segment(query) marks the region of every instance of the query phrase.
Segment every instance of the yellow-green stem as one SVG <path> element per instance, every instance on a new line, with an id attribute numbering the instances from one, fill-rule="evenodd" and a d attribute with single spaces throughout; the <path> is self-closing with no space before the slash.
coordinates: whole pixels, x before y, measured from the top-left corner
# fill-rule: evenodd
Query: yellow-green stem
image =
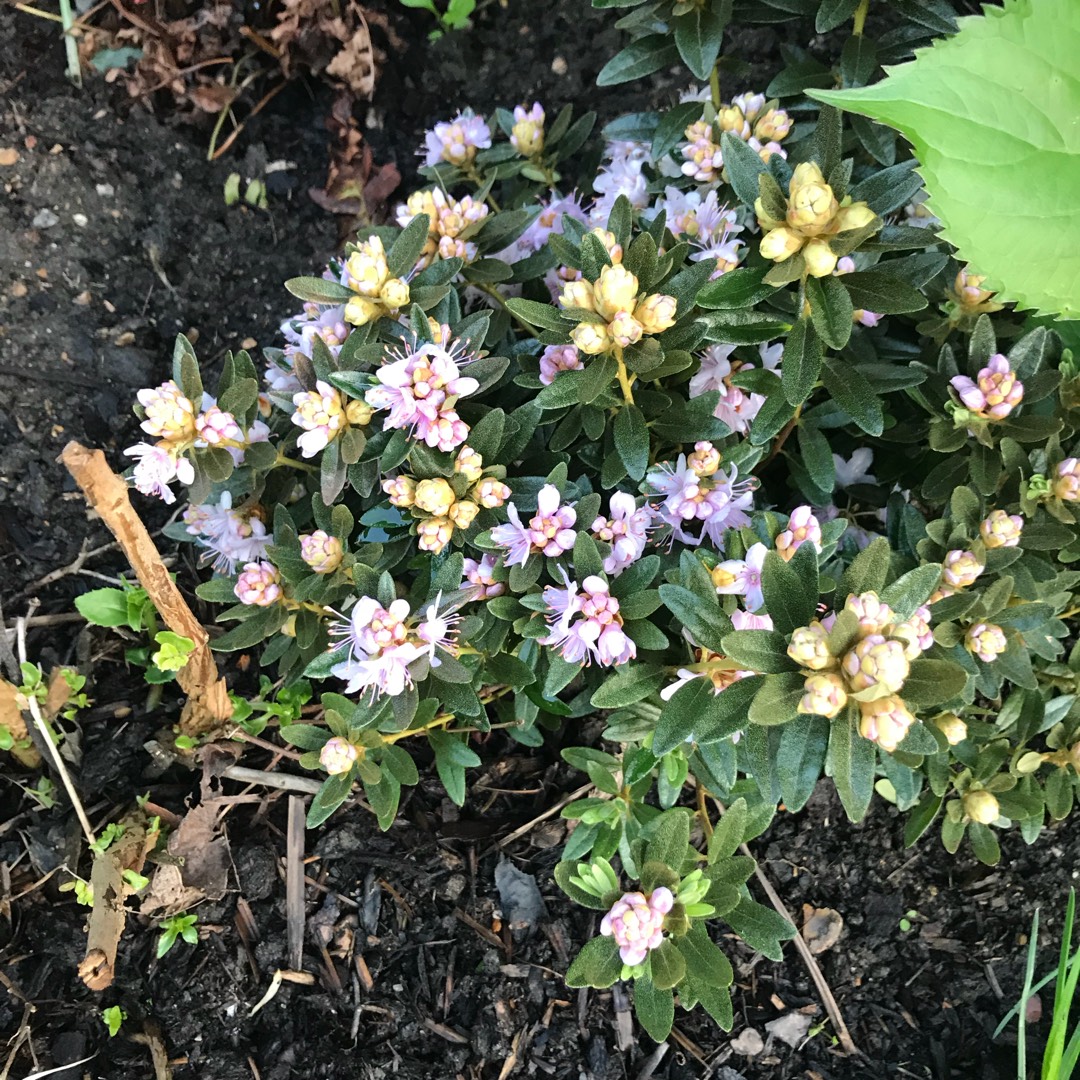
<path id="1" fill-rule="evenodd" d="M 710 83 L 711 101 L 714 109 L 719 110 L 721 105 L 721 100 L 719 76 L 719 67 L 715 63 L 710 74 Z"/>
<path id="2" fill-rule="evenodd" d="M 289 458 L 279 451 L 275 460 L 275 466 L 285 466 L 312 473 L 319 471 L 316 466 Z"/>
<path id="3" fill-rule="evenodd" d="M 629 373 L 623 359 L 623 351 L 621 347 L 616 346 L 614 353 L 617 364 L 617 375 L 625 404 L 630 405 L 634 405 L 634 399 L 632 389 L 633 378 Z"/>
<path id="4" fill-rule="evenodd" d="M 709 818 L 708 810 L 706 804 L 706 790 L 699 781 L 695 781 L 696 785 L 697 805 L 698 814 L 707 845 L 713 836 L 713 828 Z"/>
<path id="5" fill-rule="evenodd" d="M 864 26 L 869 7 L 869 0 L 861 0 L 853 16 L 853 34 L 860 36 L 864 33 Z"/>
<path id="6" fill-rule="evenodd" d="M 499 306 L 508 312 L 515 321 L 529 334 L 538 338 L 540 331 L 508 308 L 504 297 L 491 285 L 484 283 L 472 283 L 473 287 L 477 288 L 496 301 Z"/>

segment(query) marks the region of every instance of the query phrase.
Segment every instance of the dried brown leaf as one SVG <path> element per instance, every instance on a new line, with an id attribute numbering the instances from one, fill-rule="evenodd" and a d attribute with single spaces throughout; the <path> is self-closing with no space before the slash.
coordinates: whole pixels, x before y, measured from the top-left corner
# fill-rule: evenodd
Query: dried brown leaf
<path id="1" fill-rule="evenodd" d="M 844 925 L 842 917 L 832 908 L 814 908 L 804 904 L 803 909 L 804 920 L 801 932 L 803 938 L 812 953 L 821 954 L 834 946 L 840 938 Z"/>

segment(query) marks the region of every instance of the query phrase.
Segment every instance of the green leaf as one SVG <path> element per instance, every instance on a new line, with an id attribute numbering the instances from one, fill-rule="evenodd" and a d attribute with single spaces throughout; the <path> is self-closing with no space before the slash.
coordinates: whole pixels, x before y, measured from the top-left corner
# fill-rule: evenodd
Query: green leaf
<path id="1" fill-rule="evenodd" d="M 651 34 L 634 41 L 605 64 L 596 78 L 596 84 L 601 87 L 616 85 L 640 78 L 677 63 L 679 55 L 675 41 L 666 34 Z"/>
<path id="2" fill-rule="evenodd" d="M 910 706 L 922 708 L 944 705 L 963 692 L 967 679 L 967 673 L 958 665 L 949 661 L 920 658 L 911 662 L 910 672 L 900 692 L 903 699 Z"/>
<path id="3" fill-rule="evenodd" d="M 801 715 L 783 727 L 780 736 L 780 744 L 776 755 L 775 770 L 784 803 L 789 811 L 796 812 L 804 806 L 809 799 L 821 775 L 826 756 L 830 721 L 820 717 Z"/>
<path id="4" fill-rule="evenodd" d="M 687 967 L 685 957 L 670 938 L 665 938 L 659 947 L 650 953 L 650 969 L 653 982 L 658 990 L 665 990 L 675 988 L 685 976 Z"/>
<path id="5" fill-rule="evenodd" d="M 707 282 L 698 293 L 697 305 L 706 310 L 727 310 L 740 311 L 749 309 L 776 293 L 774 287 L 763 282 L 767 267 L 754 268 L 741 268 L 730 271 L 714 281 Z M 693 102 L 699 113 L 701 107 Z"/>
<path id="6" fill-rule="evenodd" d="M 465 798 L 465 768 L 481 765 L 481 760 L 466 744 L 462 737 L 439 731 L 429 731 L 428 739 L 435 753 L 436 767 L 448 795 L 456 805 L 463 806 Z"/>
<path id="7" fill-rule="evenodd" d="M 891 556 L 889 541 L 882 536 L 873 541 L 856 556 L 841 578 L 837 591 L 837 599 L 844 600 L 848 596 L 870 591 L 881 593 L 888 575 Z"/>
<path id="8" fill-rule="evenodd" d="M 810 396 L 821 372 L 823 355 L 820 340 L 812 322 L 802 317 L 794 326 L 785 341 L 781 365 L 781 374 L 784 397 L 790 405 L 800 405 Z"/>
<path id="9" fill-rule="evenodd" d="M 683 62 L 699 80 L 707 80 L 717 59 L 731 7 L 729 0 L 726 4 L 712 4 L 699 5 L 672 20 L 675 42 Z"/>
<path id="10" fill-rule="evenodd" d="M 836 275 L 822 278 L 808 277 L 806 284 L 806 298 L 810 305 L 812 324 L 822 342 L 833 350 L 843 349 L 851 336 L 853 312 L 853 305 L 844 281 Z"/>
<path id="11" fill-rule="evenodd" d="M 998 841 L 993 831 L 986 825 L 976 822 L 970 822 L 968 830 L 968 835 L 972 845 L 972 849 L 977 859 L 986 865 L 995 866 L 1000 862 L 1001 852 Z"/>
<path id="12" fill-rule="evenodd" d="M 657 861 L 669 867 L 677 872 L 685 859 L 689 842 L 690 814 L 683 809 L 673 809 L 665 812 L 652 823 L 643 862 Z"/>
<path id="13" fill-rule="evenodd" d="M 860 0 L 822 0 L 815 19 L 815 29 L 817 33 L 822 34 L 834 29 L 852 17 Z"/>
<path id="14" fill-rule="evenodd" d="M 726 811 L 717 823 L 708 844 L 708 860 L 710 865 L 733 855 L 742 842 L 747 819 L 747 805 L 745 799 L 740 797 L 728 806 Z"/>
<path id="15" fill-rule="evenodd" d="M 613 675 L 608 678 L 592 695 L 590 703 L 594 708 L 601 709 L 621 708 L 635 703 L 647 697 L 660 687 L 668 677 L 664 669 L 654 665 L 638 662 L 625 665 Z"/>
<path id="16" fill-rule="evenodd" d="M 748 898 L 744 897 L 735 908 L 725 915 L 724 919 L 745 943 L 771 960 L 778 962 L 783 959 L 781 942 L 792 939 L 796 932 L 795 927 L 776 912 L 763 906 Z"/>
<path id="17" fill-rule="evenodd" d="M 700 646 L 718 653 L 724 652 L 721 644 L 726 630 L 730 629 L 730 620 L 721 612 L 717 603 L 705 601 L 683 586 L 665 583 L 659 586 L 659 593 L 664 604 Z"/>
<path id="18" fill-rule="evenodd" d="M 797 428 L 797 437 L 802 463 L 814 485 L 827 495 L 831 494 L 835 487 L 835 466 L 829 442 L 819 429 L 806 423 L 800 423 Z M 799 550 L 811 545 L 802 545 Z"/>
<path id="19" fill-rule="evenodd" d="M 658 161 L 669 153 L 678 144 L 683 141 L 686 127 L 691 123 L 700 118 L 702 111 L 701 102 L 691 101 L 672 106 L 662 115 L 651 145 L 651 157 L 653 161 Z M 633 272 L 637 272 L 628 267 Z"/>
<path id="20" fill-rule="evenodd" d="M 354 294 L 351 290 L 335 282 L 319 277 L 297 277 L 285 281 L 285 287 L 291 294 L 304 301 L 322 304 L 340 304 L 350 299 Z"/>
<path id="21" fill-rule="evenodd" d="M 880 398 L 865 377 L 849 364 L 835 356 L 827 354 L 824 358 L 822 378 L 825 386 L 835 401 L 863 431 L 874 436 L 881 435 L 884 429 L 884 418 Z"/>
<path id="22" fill-rule="evenodd" d="M 556 308 L 550 305 L 515 297 L 507 299 L 506 304 L 507 309 L 534 327 L 550 330 L 568 332 L 570 327 L 570 322 L 561 316 Z"/>
<path id="23" fill-rule="evenodd" d="M 1080 133 L 1074 120 L 1080 112 L 1080 8 L 1071 0 L 1014 0 L 1001 9 L 989 6 L 983 15 L 958 19 L 959 32 L 920 52 L 914 61 L 890 69 L 887 79 L 868 87 L 843 91 L 812 91 L 810 96 L 892 125 L 913 143 L 930 198 L 928 206 L 943 222 L 942 234 L 1009 300 L 1074 319 L 1080 312 L 1075 283 L 1080 277 L 1080 246 L 1073 223 L 1080 214 Z"/>
<path id="24" fill-rule="evenodd" d="M 733 981 L 733 974 L 732 966 L 723 952 L 710 938 L 704 923 L 695 923 L 687 933 L 675 942 L 685 961 L 686 974 L 705 985 L 722 989 L 731 985 Z"/>
<path id="25" fill-rule="evenodd" d="M 800 672 L 791 671 L 781 674 L 766 675 L 763 685 L 755 697 L 749 712 L 749 718 L 752 723 L 764 726 L 774 726 L 788 723 L 797 717 L 797 706 L 803 695 L 805 678 Z"/>
<path id="26" fill-rule="evenodd" d="M 345 802 L 351 791 L 354 779 L 353 771 L 331 776 L 326 779 L 313 799 L 308 811 L 306 822 L 307 828 L 314 828 L 323 823 L 337 809 Z"/>
<path id="27" fill-rule="evenodd" d="M 772 618 L 775 630 L 782 634 L 789 634 L 796 628 L 808 625 L 814 617 L 818 600 L 818 580 L 816 554 L 812 544 L 802 544 L 789 564 L 775 551 L 766 552 L 762 572 L 762 589 L 766 610 Z"/>
<path id="28" fill-rule="evenodd" d="M 739 664 L 742 668 L 764 674 L 781 673 L 795 671 L 797 666 L 787 655 L 787 638 L 781 632 L 766 630 L 741 630 L 727 634 L 723 637 L 719 651 Z"/>
<path id="29" fill-rule="evenodd" d="M 612 986 L 621 976 L 622 962 L 619 956 L 619 949 L 613 937 L 598 936 L 588 940 L 570 966 L 565 977 L 567 985 L 571 987 L 592 987 L 600 989 Z"/>
<path id="30" fill-rule="evenodd" d="M 767 170 L 760 156 L 741 139 L 735 137 L 729 132 L 723 132 L 721 142 L 724 165 L 730 179 L 730 183 L 741 201 L 747 205 L 752 207 L 759 194 L 759 175 Z"/>
<path id="31" fill-rule="evenodd" d="M 900 620 L 908 619 L 917 608 L 926 603 L 940 581 L 941 565 L 936 563 L 930 563 L 915 568 L 900 577 L 881 592 L 881 600 L 890 606 Z"/>
<path id="32" fill-rule="evenodd" d="M 325 727 L 303 723 L 286 725 L 281 727 L 279 733 L 286 742 L 299 747 L 303 750 L 321 750 L 330 737 L 330 731 Z"/>
<path id="33" fill-rule="evenodd" d="M 841 801 L 850 820 L 857 823 L 864 818 L 872 798 L 875 775 L 876 745 L 858 732 L 858 709 L 850 707 L 832 722 L 826 760 L 826 774 L 832 777 Z"/>
<path id="34" fill-rule="evenodd" d="M 886 271 L 871 270 L 850 272 L 838 279 L 847 291 L 853 307 L 882 314 L 894 314 L 918 311 L 927 306 L 927 300 L 918 289 Z"/>
<path id="35" fill-rule="evenodd" d="M 716 741 L 744 728 L 748 724 L 747 713 L 754 694 L 760 688 L 760 680 L 745 679 L 734 683 L 716 695 L 710 678 L 694 678 L 684 685 L 664 704 L 657 722 L 653 740 L 653 752 L 659 755 L 665 754 L 691 737 L 698 742 Z"/>
<path id="36" fill-rule="evenodd" d="M 640 977 L 634 980 L 634 1008 L 637 1019 L 651 1039 L 659 1043 L 664 1042 L 670 1034 L 674 1019 L 674 996 L 672 990 L 659 990 L 650 979 Z"/>
<path id="37" fill-rule="evenodd" d="M 650 439 L 644 417 L 640 409 L 635 405 L 624 405 L 617 414 L 614 425 L 613 434 L 616 449 L 628 475 L 635 481 L 640 481 L 644 476 L 649 464 Z"/>
<path id="38" fill-rule="evenodd" d="M 75 605 L 79 613 L 92 625 L 104 627 L 115 627 L 125 625 L 129 623 L 127 594 L 124 590 L 116 588 L 100 588 L 85 593 L 75 598 Z M 233 599 L 232 594 L 232 582 L 228 582 L 229 586 L 229 600 Z"/>

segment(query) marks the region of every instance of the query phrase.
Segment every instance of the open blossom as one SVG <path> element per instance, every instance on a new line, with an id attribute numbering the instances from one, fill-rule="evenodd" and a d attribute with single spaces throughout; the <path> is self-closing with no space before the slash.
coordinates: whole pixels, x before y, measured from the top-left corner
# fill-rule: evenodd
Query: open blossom
<path id="1" fill-rule="evenodd" d="M 311 359 L 314 351 L 314 341 L 318 338 L 326 345 L 332 356 L 337 356 L 349 332 L 349 327 L 345 320 L 345 305 L 325 306 L 306 302 L 302 313 L 287 318 L 280 326 L 280 330 L 286 341 L 283 352 L 290 362 L 299 354 Z M 279 379 L 283 376 L 295 378 L 278 369 L 273 378 Z M 289 391 L 300 389 L 300 384 L 288 387 Z M 272 385 L 272 389 L 282 390 L 286 388 Z"/>
<path id="2" fill-rule="evenodd" d="M 546 586 L 543 597 L 548 610 L 549 633 L 539 643 L 556 649 L 568 663 L 589 663 L 593 657 L 603 666 L 619 665 L 636 657 L 636 645 L 625 633 L 617 599 L 611 596 L 607 582 L 597 576 L 585 577 L 579 593 L 576 582 L 572 582 L 564 568 L 560 568 L 566 587 Z"/>
<path id="3" fill-rule="evenodd" d="M 757 614 L 737 608 L 731 615 L 732 624 L 735 630 L 774 630 L 773 618 L 767 614 Z"/>
<path id="4" fill-rule="evenodd" d="M 674 906 L 675 897 L 667 887 L 657 887 L 647 898 L 642 892 L 625 893 L 602 919 L 600 929 L 601 935 L 613 937 L 618 946 L 622 962 L 631 968 L 644 962 L 650 951 L 659 948 L 663 940 L 663 928 L 664 918 Z"/>
<path id="5" fill-rule="evenodd" d="M 299 537 L 301 548 L 301 559 L 318 574 L 330 574 L 339 567 L 343 558 L 343 548 L 340 540 L 320 529 L 310 534 L 304 534 Z"/>
<path id="6" fill-rule="evenodd" d="M 540 489 L 537 499 L 537 512 L 526 524 L 522 523 L 516 506 L 512 502 L 506 506 L 510 521 L 491 530 L 492 541 L 507 552 L 507 562 L 524 566 L 531 554 L 540 553 L 553 558 L 572 549 L 577 535 L 573 527 L 576 521 L 576 511 L 570 505 L 560 505 L 561 496 L 557 487 L 549 484 Z"/>
<path id="7" fill-rule="evenodd" d="M 694 648 L 695 662 L 699 669 L 685 668 L 676 669 L 677 680 L 661 689 L 659 697 L 665 701 L 669 700 L 684 686 L 698 678 L 708 678 L 712 684 L 714 696 L 719 694 L 736 682 L 754 675 L 752 671 L 732 668 L 726 657 L 707 649 L 699 647 L 691 640 L 691 644 Z M 744 625 L 738 629 L 749 629 L 768 628 Z M 732 736 L 732 742 L 738 742 L 738 733 Z"/>
<path id="8" fill-rule="evenodd" d="M 380 384 L 367 392 L 366 401 L 373 409 L 390 411 L 384 422 L 384 430 L 399 429 L 410 431 L 413 438 L 444 451 L 454 450 L 467 440 L 469 429 L 454 409 L 457 399 L 476 392 L 479 387 L 477 380 L 460 373 L 461 350 L 423 342 L 412 352 L 380 367 L 375 374 Z"/>
<path id="9" fill-rule="evenodd" d="M 323 745 L 319 757 L 320 763 L 329 775 L 338 775 L 348 772 L 359 758 L 360 748 L 346 739 L 334 736 Z"/>
<path id="10" fill-rule="evenodd" d="M 548 200 L 539 200 L 541 209 L 539 214 L 518 238 L 494 256 L 502 261 L 513 264 L 541 250 L 547 243 L 552 234 L 564 234 L 564 215 L 583 224 L 588 223 L 588 217 L 581 205 L 579 196 L 575 193 L 563 196 L 552 193 Z M 579 276 L 581 271 L 571 271 Z M 548 272 L 553 275 L 557 272 L 553 270 Z"/>
<path id="11" fill-rule="evenodd" d="M 979 622 L 971 625 L 965 633 L 965 645 L 967 649 L 985 663 L 991 663 L 1008 648 L 1008 642 L 1004 632 L 1001 627 L 994 624 Z"/>
<path id="12" fill-rule="evenodd" d="M 855 450 L 847 460 L 836 454 L 832 454 L 837 487 L 844 488 L 859 484 L 876 484 L 876 479 L 869 471 L 873 463 L 873 449 L 862 447 Z"/>
<path id="13" fill-rule="evenodd" d="M 335 388 L 321 380 L 317 380 L 315 391 L 301 391 L 293 395 L 294 412 L 291 418 L 293 423 L 302 428 L 304 432 L 296 441 L 304 459 L 315 456 L 337 437 L 348 423 L 341 395 Z"/>
<path id="14" fill-rule="evenodd" d="M 572 344 L 547 346 L 540 357 L 540 382 L 544 385 L 550 385 L 561 371 L 582 370 L 584 366 L 581 360 L 578 349 Z"/>
<path id="15" fill-rule="evenodd" d="M 1073 457 L 1061 461 L 1055 468 L 1053 490 L 1055 496 L 1064 501 L 1075 501 L 1080 499 L 1080 459 Z"/>
<path id="16" fill-rule="evenodd" d="M 413 681 L 408 666 L 427 651 L 414 638 L 405 622 L 411 610 L 407 601 L 398 598 L 385 608 L 375 599 L 363 595 L 355 604 L 345 626 L 332 628 L 331 633 L 346 640 L 349 648 L 349 658 L 331 668 L 334 675 L 347 681 L 346 694 L 371 691 L 372 697 L 382 694 L 397 696 Z"/>
<path id="17" fill-rule="evenodd" d="M 638 508 L 635 498 L 628 493 L 616 492 L 609 498 L 610 518 L 598 516 L 592 524 L 591 529 L 593 536 L 611 545 L 612 549 L 603 564 L 606 573 L 615 577 L 640 558 L 646 546 L 650 515 L 646 507 Z"/>
<path id="18" fill-rule="evenodd" d="M 982 419 L 996 421 L 1004 419 L 1022 402 L 1024 387 L 1010 367 L 1006 357 L 1001 353 L 992 355 L 987 366 L 980 370 L 976 382 L 965 376 L 955 376 L 950 381 L 965 408 Z"/>
<path id="19" fill-rule="evenodd" d="M 819 523 L 809 506 L 801 506 L 793 510 L 789 518 L 788 527 L 776 537 L 775 543 L 777 551 L 785 561 L 790 561 L 797 549 L 804 543 L 809 542 L 820 554 L 822 534 Z"/>
<path id="20" fill-rule="evenodd" d="M 235 594 L 242 604 L 264 607 L 277 603 L 282 594 L 278 570 L 273 564 L 263 561 L 246 563 L 234 588 Z"/>
<path id="21" fill-rule="evenodd" d="M 513 114 L 514 121 L 509 142 L 522 157 L 531 157 L 541 153 L 544 146 L 544 133 L 545 111 L 539 103 L 534 103 L 529 110 L 520 105 L 515 107 Z"/>
<path id="22" fill-rule="evenodd" d="M 1023 518 L 1018 515 L 1009 515 L 1005 510 L 994 510 L 980 525 L 980 533 L 985 545 L 989 549 L 1018 546 L 1020 541 L 1024 523 Z"/>
<path id="23" fill-rule="evenodd" d="M 476 600 L 482 600 L 489 599 L 504 593 L 506 587 L 504 583 L 496 581 L 494 577 L 494 572 L 498 564 L 495 556 L 486 553 L 479 562 L 469 558 L 463 560 L 463 578 L 462 587 L 469 585 L 473 586 L 477 591 Z"/>
<path id="24" fill-rule="evenodd" d="M 761 608 L 764 604 L 762 588 L 762 571 L 764 559 L 768 550 L 764 544 L 759 542 L 751 546 L 747 552 L 745 560 L 728 560 L 720 563 L 713 570 L 711 575 L 718 594 L 725 595 L 735 594 L 743 596 L 746 607 L 751 611 Z"/>
<path id="25" fill-rule="evenodd" d="M 948 551 L 944 559 L 942 579 L 945 585 L 954 588 L 962 588 L 972 585 L 985 569 L 985 565 L 981 562 L 973 552 L 960 549 Z"/>
<path id="26" fill-rule="evenodd" d="M 465 109 L 450 121 L 437 123 L 432 131 L 426 132 L 425 143 L 427 155 L 425 165 L 432 166 L 444 161 L 459 167 L 474 161 L 478 149 L 485 149 L 491 147 L 491 132 L 484 120 L 469 109 Z"/>
<path id="27" fill-rule="evenodd" d="M 915 719 L 901 698 L 894 696 L 887 696 L 871 702 L 860 702 L 860 711 L 859 732 L 865 738 L 874 742 L 887 752 L 894 752 L 906 736 Z"/>
<path id="28" fill-rule="evenodd" d="M 170 380 L 155 388 L 138 390 L 137 399 L 145 413 L 140 426 L 147 434 L 183 448 L 193 442 L 196 435 L 194 406 L 174 381 Z"/>
<path id="29" fill-rule="evenodd" d="M 132 479 L 137 490 L 146 495 L 154 496 L 169 504 L 175 503 L 175 496 L 168 485 L 176 478 L 183 484 L 192 484 L 195 478 L 193 465 L 188 459 L 176 457 L 168 448 L 169 444 L 164 442 L 159 444 L 139 443 L 124 450 L 124 455 L 136 458 Z"/>
<path id="30" fill-rule="evenodd" d="M 253 510 L 246 512 L 233 508 L 231 493 L 223 492 L 218 503 L 189 506 L 184 512 L 183 519 L 187 532 L 196 538 L 198 543 L 208 551 L 207 559 L 212 555 L 213 568 L 222 574 L 233 574 L 236 565 L 257 562 L 263 559 L 273 538 L 267 531 L 265 524 Z"/>
<path id="31" fill-rule="evenodd" d="M 910 671 L 910 664 L 905 653 L 904 645 L 898 641 L 888 640 L 880 634 L 870 634 L 857 643 L 843 658 L 842 669 L 853 691 L 858 692 L 880 686 L 887 694 L 894 694 L 900 690 Z"/>
<path id="32" fill-rule="evenodd" d="M 460 616 L 446 612 L 440 613 L 439 609 L 442 599 L 441 591 L 424 612 L 424 618 L 418 623 L 415 633 L 428 655 L 431 667 L 439 667 L 442 662 L 436 650 L 442 650 L 453 656 L 458 655 L 457 642 L 458 631 L 455 625 L 460 622 Z"/>
<path id="33" fill-rule="evenodd" d="M 650 156 L 648 147 L 644 144 L 625 140 L 614 140 L 607 144 L 605 156 L 609 159 L 601 168 L 592 185 L 598 196 L 590 213 L 591 220 L 598 224 L 606 223 L 616 200 L 621 195 L 626 196 L 634 209 L 640 210 L 646 208 L 649 199 L 648 180 L 642 171 Z"/>
<path id="34" fill-rule="evenodd" d="M 695 470 L 695 462 L 680 454 L 674 467 L 670 462 L 660 463 L 649 470 L 646 479 L 651 491 L 663 499 L 653 509 L 654 520 L 671 526 L 673 539 L 695 546 L 706 540 L 719 550 L 723 549 L 724 533 L 729 529 L 748 525 L 750 520 L 747 511 L 752 508 L 751 480 L 737 482 L 737 467 L 733 464 L 727 473 L 713 464 L 709 473 Z M 696 444 L 696 454 L 713 447 L 711 443 L 700 442 Z M 696 534 L 687 530 L 699 523 L 700 531 Z"/>
<path id="35" fill-rule="evenodd" d="M 691 378 L 690 393 L 692 398 L 713 390 L 719 391 L 721 395 L 713 414 L 726 424 L 733 433 L 746 434 L 765 401 L 765 396 L 747 391 L 732 384 L 732 377 L 739 371 L 753 369 L 756 365 L 731 357 L 736 346 L 728 344 L 709 345 L 701 354 L 698 369 Z M 764 370 L 777 370 L 783 351 L 782 344 L 771 346 L 763 342 L 758 349 Z"/>

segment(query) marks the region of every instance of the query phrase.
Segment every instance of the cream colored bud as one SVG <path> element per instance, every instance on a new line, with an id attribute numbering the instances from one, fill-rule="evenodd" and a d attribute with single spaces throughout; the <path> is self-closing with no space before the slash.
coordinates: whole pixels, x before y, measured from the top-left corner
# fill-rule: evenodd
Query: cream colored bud
<path id="1" fill-rule="evenodd" d="M 474 483 L 480 479 L 483 469 L 483 460 L 481 455 L 467 445 L 463 445 L 459 450 L 454 463 L 454 472 L 465 477 L 469 483 Z"/>
<path id="2" fill-rule="evenodd" d="M 875 219 L 876 215 L 865 202 L 858 202 L 840 208 L 834 220 L 834 232 L 840 232 L 859 229 L 871 224 Z"/>
<path id="3" fill-rule="evenodd" d="M 968 731 L 966 723 L 955 713 L 944 713 L 934 719 L 933 724 L 944 736 L 950 746 L 955 746 L 967 739 Z"/>
<path id="4" fill-rule="evenodd" d="M 804 684 L 805 692 L 797 707 L 797 713 L 818 715 L 828 718 L 833 718 L 841 712 L 847 703 L 847 693 L 842 679 L 837 673 L 819 673 L 808 676 Z"/>
<path id="5" fill-rule="evenodd" d="M 346 416 L 350 424 L 361 427 L 366 426 L 370 423 L 371 419 L 374 414 L 374 410 L 365 401 L 357 400 L 351 400 L 346 407 Z"/>
<path id="6" fill-rule="evenodd" d="M 581 280 L 567 282 L 563 287 L 559 299 L 559 303 L 562 308 L 580 308 L 591 311 L 596 310 L 594 299 L 593 287 L 589 282 Z"/>
<path id="7" fill-rule="evenodd" d="M 962 799 L 963 808 L 968 817 L 973 821 L 987 826 L 995 821 L 1000 815 L 1000 808 L 997 799 L 991 792 L 982 789 L 968 792 Z"/>
<path id="8" fill-rule="evenodd" d="M 571 333 L 571 338 L 579 351 L 588 355 L 597 355 L 609 351 L 612 346 L 612 342 L 608 327 L 602 324 L 582 322 Z"/>
<path id="9" fill-rule="evenodd" d="M 410 289 L 408 284 L 400 278 L 392 278 L 385 282 L 378 297 L 389 309 L 396 310 L 408 305 L 410 301 Z"/>
<path id="10" fill-rule="evenodd" d="M 480 481 L 473 490 L 472 497 L 482 508 L 491 509 L 501 507 L 512 493 L 508 485 L 497 479 L 489 477 Z"/>
<path id="11" fill-rule="evenodd" d="M 449 483 L 443 478 L 423 479 L 416 485 L 414 500 L 416 506 L 422 510 L 437 517 L 446 517 L 456 497 Z"/>
<path id="12" fill-rule="evenodd" d="M 783 262 L 800 251 L 805 243 L 804 239 L 800 234 L 785 226 L 781 226 L 772 229 L 764 235 L 760 243 L 760 253 L 764 258 L 777 262 Z"/>
<path id="13" fill-rule="evenodd" d="M 606 318 L 610 320 L 620 311 L 634 311 L 640 286 L 637 277 L 620 265 L 603 267 L 598 279 L 593 286 L 595 309 Z"/>
<path id="14" fill-rule="evenodd" d="M 470 500 L 455 502 L 451 508 L 448 516 L 456 528 L 467 529 L 472 523 L 479 511 L 479 506 Z"/>
<path id="15" fill-rule="evenodd" d="M 803 667 L 813 671 L 819 671 L 835 666 L 836 662 L 829 652 L 827 646 L 828 633 L 822 624 L 815 619 L 809 626 L 796 629 L 792 634 L 787 649 L 788 656 Z"/>
<path id="16" fill-rule="evenodd" d="M 399 476 L 386 479 L 382 482 L 382 490 L 387 494 L 392 505 L 401 508 L 408 508 L 414 505 L 415 499 L 416 483 L 411 477 L 403 476 Z"/>
<path id="17" fill-rule="evenodd" d="M 808 273 L 815 278 L 825 277 L 831 275 L 835 268 L 838 258 L 831 250 L 826 240 L 817 239 L 809 241 L 803 250 Z"/>
<path id="18" fill-rule="evenodd" d="M 621 348 L 625 348 L 636 343 L 641 339 L 643 332 L 641 324 L 627 311 L 618 311 L 610 323 L 608 329 L 614 344 Z"/>
<path id="19" fill-rule="evenodd" d="M 353 296 L 346 304 L 344 316 L 345 321 L 351 325 L 362 326 L 376 320 L 381 316 L 383 309 L 379 303 L 364 296 Z"/>
<path id="20" fill-rule="evenodd" d="M 439 554 L 450 541 L 453 533 L 453 524 L 446 517 L 431 517 L 419 523 L 417 528 L 418 544 L 419 549 L 434 554 Z"/>
<path id="21" fill-rule="evenodd" d="M 894 696 L 889 696 L 870 702 L 861 702 L 859 730 L 863 737 L 874 742 L 884 750 L 891 753 L 896 750 L 905 737 L 915 719 L 901 698 Z"/>
<path id="22" fill-rule="evenodd" d="M 759 118 L 754 125 L 754 136 L 762 141 L 782 140 L 790 133 L 792 126 L 792 120 L 788 113 L 782 110 L 772 108 Z"/>
<path id="23" fill-rule="evenodd" d="M 796 167 L 790 185 L 789 203 L 786 217 L 788 225 L 807 236 L 817 236 L 828 229 L 840 206 L 831 187 L 825 182 L 818 167 L 812 163 L 805 163 Z"/>
<path id="24" fill-rule="evenodd" d="M 652 294 L 639 303 L 634 311 L 634 317 L 641 326 L 645 334 L 659 334 L 674 326 L 676 319 L 677 301 L 675 297 L 662 294 Z"/>
<path id="25" fill-rule="evenodd" d="M 362 296 L 373 298 L 378 296 L 388 275 L 388 270 L 384 250 L 380 239 L 376 236 L 364 242 L 348 257 L 345 267 L 349 285 Z"/>

